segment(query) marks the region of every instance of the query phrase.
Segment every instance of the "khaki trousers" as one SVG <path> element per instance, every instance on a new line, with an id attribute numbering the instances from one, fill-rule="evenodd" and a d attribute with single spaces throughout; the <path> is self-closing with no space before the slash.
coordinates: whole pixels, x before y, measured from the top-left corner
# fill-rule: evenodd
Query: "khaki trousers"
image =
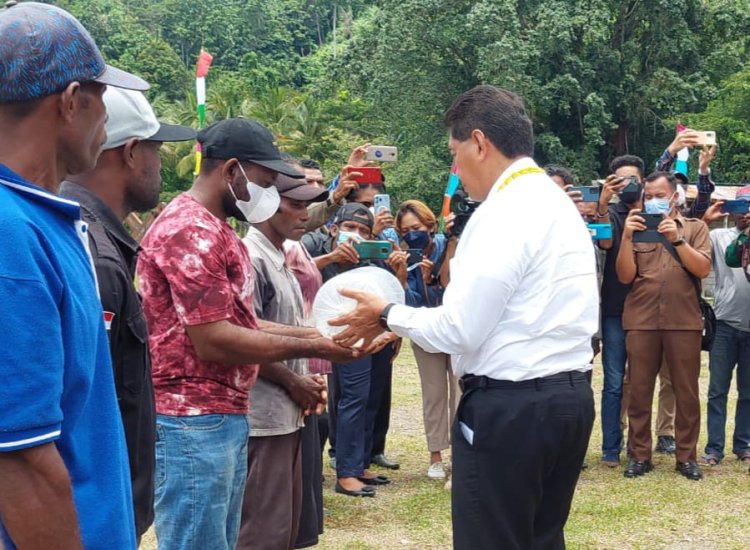
<path id="1" fill-rule="evenodd" d="M 674 437 L 675 399 L 668 368 L 666 366 L 666 362 L 663 358 L 659 373 L 659 386 L 658 405 L 656 421 L 656 436 L 669 436 Z M 627 368 L 623 383 L 623 390 L 621 408 L 621 431 L 625 432 L 627 429 L 628 408 L 630 384 Z"/>
<path id="2" fill-rule="evenodd" d="M 652 404 L 655 381 L 664 357 L 670 375 L 676 403 L 675 427 L 676 457 L 678 462 L 696 462 L 696 449 L 700 428 L 700 406 L 698 384 L 700 364 L 701 331 L 691 331 L 647 330 L 643 331 L 628 331 L 626 338 L 630 377 L 630 397 L 628 409 L 629 428 L 628 445 L 630 458 L 640 461 L 651 459 L 652 453 L 651 418 Z"/>
<path id="3" fill-rule="evenodd" d="M 428 448 L 429 452 L 438 452 L 450 448 L 450 427 L 453 422 L 460 391 L 457 380 L 452 371 L 450 356 L 442 353 L 428 353 L 412 342 L 412 348 L 416 359 L 421 382 L 424 424 Z"/>

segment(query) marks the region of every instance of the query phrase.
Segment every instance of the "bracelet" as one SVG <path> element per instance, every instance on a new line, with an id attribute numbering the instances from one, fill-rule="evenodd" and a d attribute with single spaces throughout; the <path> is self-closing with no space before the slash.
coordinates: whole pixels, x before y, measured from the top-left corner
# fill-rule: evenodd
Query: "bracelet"
<path id="1" fill-rule="evenodd" d="M 597 209 L 595 216 L 598 219 L 609 217 L 610 214 L 608 210 L 605 214 L 600 214 L 598 208 Z"/>

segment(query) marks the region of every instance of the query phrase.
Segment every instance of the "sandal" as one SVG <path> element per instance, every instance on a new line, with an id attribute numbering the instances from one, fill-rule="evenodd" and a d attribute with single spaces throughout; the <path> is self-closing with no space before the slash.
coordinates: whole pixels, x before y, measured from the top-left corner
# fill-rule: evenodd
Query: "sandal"
<path id="1" fill-rule="evenodd" d="M 718 466 L 720 459 L 715 455 L 704 455 L 703 459 L 706 465 L 713 466 Z M 747 457 L 750 459 L 750 456 Z"/>
<path id="2" fill-rule="evenodd" d="M 737 455 L 737 460 L 747 464 L 748 463 L 750 463 L 750 451 L 743 451 Z"/>

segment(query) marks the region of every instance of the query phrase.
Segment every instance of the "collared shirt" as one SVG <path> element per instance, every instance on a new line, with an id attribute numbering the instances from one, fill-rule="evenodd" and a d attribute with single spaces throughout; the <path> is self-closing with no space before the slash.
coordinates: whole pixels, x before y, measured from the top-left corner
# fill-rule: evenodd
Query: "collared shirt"
<path id="1" fill-rule="evenodd" d="M 625 220 L 630 212 L 625 203 L 619 202 L 617 204 L 609 206 L 609 215 L 612 227 L 612 247 L 605 251 L 606 257 L 604 264 L 601 292 L 601 316 L 622 316 L 625 300 L 631 286 L 620 283 L 616 271 L 616 262 L 620 247 Z"/>
<path id="2" fill-rule="evenodd" d="M 155 410 L 148 342 L 148 332 L 139 297 L 134 286 L 135 264 L 139 247 L 112 210 L 90 191 L 74 183 L 63 181 L 59 193 L 76 201 L 81 205 L 82 218 L 87 223 L 90 248 L 96 271 L 109 341 L 115 380 L 115 385 L 127 443 L 133 491 L 137 535 L 142 536 L 153 522 L 155 454 Z"/>
<path id="3" fill-rule="evenodd" d="M 254 272 L 255 287 L 253 295 L 256 316 L 265 320 L 292 326 L 304 326 L 304 309 L 300 287 L 293 273 L 287 266 L 283 250 L 279 250 L 265 235 L 252 225 L 243 241 L 248 248 Z M 304 427 L 304 419 L 301 409 L 291 398 L 284 388 L 260 377 L 249 394 L 252 405 L 249 413 L 250 437 L 286 435 Z M 282 362 L 292 371 L 300 375 L 307 374 L 306 359 L 293 359 Z"/>
<path id="4" fill-rule="evenodd" d="M 623 329 L 628 330 L 702 330 L 703 326 L 697 294 L 692 278 L 661 243 L 634 243 L 633 247 L 637 273 L 630 292 L 626 298 L 623 319 Z M 701 220 L 683 218 L 680 214 L 675 219 L 686 242 L 699 253 L 710 259 L 711 253 L 708 228 Z"/>
<path id="5" fill-rule="evenodd" d="M 76 202 L 62 198 L 28 182 L 0 164 L 0 230 L 4 240 L 0 250 L 0 381 L 0 454 L 53 442 L 69 474 L 83 546 L 87 548 L 135 548 L 135 532 L 126 446 L 115 393 L 112 366 L 102 312 L 90 257 L 87 252 L 87 225 L 80 219 L 80 207 Z M 14 549 L 0 519 L 0 548 Z"/>
<path id="6" fill-rule="evenodd" d="M 257 378 L 258 364 L 230 365 L 203 361 L 199 358 L 185 327 L 225 320 L 244 328 L 257 329 L 253 300 L 254 277 L 247 249 L 228 223 L 216 217 L 186 192 L 171 201 L 153 224 L 142 241 L 137 270 L 145 315 L 149 325 L 149 339 L 157 413 L 178 416 L 213 414 L 247 414 L 249 407 L 248 394 Z"/>
<path id="7" fill-rule="evenodd" d="M 718 319 L 741 331 L 750 332 L 750 287 L 742 268 L 729 268 L 724 259 L 725 252 L 728 246 L 739 237 L 740 232 L 737 227 L 716 229 L 710 231 L 710 241 L 711 245 L 715 278 L 714 301 L 714 311 Z"/>
<path id="8" fill-rule="evenodd" d="M 428 352 L 442 352 L 454 355 L 454 372 L 458 375 L 474 374 L 502 380 L 520 381 L 576 370 L 589 370 L 592 357 L 591 340 L 597 329 L 599 302 L 594 252 L 589 233 L 575 206 L 561 189 L 544 173 L 530 173 L 514 179 L 499 192 L 497 187 L 520 170 L 537 166 L 531 158 L 523 158 L 516 161 L 503 172 L 482 204 L 473 214 L 464 231 L 451 264 L 451 279 L 440 307 L 416 309 L 399 305 L 392 307 L 388 319 L 389 328 L 401 336 L 408 337 Z M 530 221 L 527 214 L 531 205 L 544 203 L 548 215 L 540 222 Z"/>
<path id="9" fill-rule="evenodd" d="M 443 287 L 439 283 L 429 285 L 424 281 L 423 272 L 417 263 L 407 272 L 407 287 L 405 290 L 405 301 L 407 305 L 414 307 L 426 306 L 427 307 L 434 307 L 441 304 L 444 291 Z M 447 244 L 447 240 L 444 234 L 436 234 L 433 238 L 433 247 L 428 259 L 435 265 L 442 259 L 444 260 Z"/>

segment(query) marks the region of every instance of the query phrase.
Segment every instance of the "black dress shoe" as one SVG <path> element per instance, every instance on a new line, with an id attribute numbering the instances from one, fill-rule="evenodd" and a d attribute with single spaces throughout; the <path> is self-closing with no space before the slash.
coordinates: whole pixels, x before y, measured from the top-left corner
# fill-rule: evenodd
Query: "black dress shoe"
<path id="1" fill-rule="evenodd" d="M 676 443 L 674 437 L 670 436 L 658 436 L 655 451 L 662 454 L 668 454 L 670 455 L 676 453 Z"/>
<path id="2" fill-rule="evenodd" d="M 373 487 L 366 486 L 358 490 L 347 490 L 337 481 L 335 485 L 335 492 L 341 494 L 348 496 L 367 497 L 375 497 L 375 491 Z"/>
<path id="3" fill-rule="evenodd" d="M 637 461 L 630 459 L 624 471 L 624 477 L 631 478 L 642 476 L 647 473 L 653 470 L 653 465 L 650 460 L 642 461 Z"/>
<path id="4" fill-rule="evenodd" d="M 678 462 L 675 469 L 683 476 L 688 479 L 696 481 L 702 479 L 702 472 L 697 462 L 692 462 L 682 463 Z"/>
<path id="5" fill-rule="evenodd" d="M 390 460 L 386 458 L 384 454 L 374 455 L 371 459 L 371 463 L 387 469 L 398 470 L 400 467 L 399 463 Z"/>
<path id="6" fill-rule="evenodd" d="M 362 477 L 358 477 L 357 479 L 362 482 L 368 485 L 386 485 L 391 483 L 391 480 L 385 476 L 379 475 L 372 478 Z"/>

